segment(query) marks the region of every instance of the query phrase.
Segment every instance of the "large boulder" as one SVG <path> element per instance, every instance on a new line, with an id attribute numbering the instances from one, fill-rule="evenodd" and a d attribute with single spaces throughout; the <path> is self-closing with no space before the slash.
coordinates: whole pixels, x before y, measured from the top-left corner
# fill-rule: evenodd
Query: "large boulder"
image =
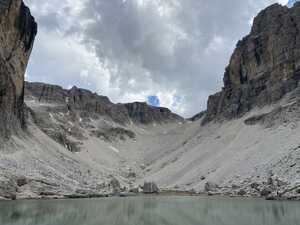
<path id="1" fill-rule="evenodd" d="M 119 193 L 121 191 L 121 187 L 120 183 L 116 178 L 112 178 L 109 184 L 109 185 L 111 188 L 114 194 L 115 193 Z"/>
<path id="2" fill-rule="evenodd" d="M 0 128 L 0 137 L 9 137 L 11 133 L 21 128 L 25 128 L 25 118 L 24 95 L 24 77 L 29 58 L 37 31 L 37 25 L 33 17 L 31 16 L 30 11 L 25 5 L 22 0 L 1 0 L 0 9 Z"/>
<path id="3" fill-rule="evenodd" d="M 157 185 L 155 184 L 157 183 L 151 182 L 145 182 L 143 186 L 143 192 L 144 194 L 148 194 L 159 193 L 159 189 Z"/>
<path id="4" fill-rule="evenodd" d="M 204 188 L 206 192 L 216 192 L 219 187 L 218 185 L 212 182 L 206 182 Z"/>
<path id="5" fill-rule="evenodd" d="M 262 197 L 266 197 L 270 195 L 272 193 L 272 189 L 268 187 L 266 187 L 262 189 L 260 193 Z"/>

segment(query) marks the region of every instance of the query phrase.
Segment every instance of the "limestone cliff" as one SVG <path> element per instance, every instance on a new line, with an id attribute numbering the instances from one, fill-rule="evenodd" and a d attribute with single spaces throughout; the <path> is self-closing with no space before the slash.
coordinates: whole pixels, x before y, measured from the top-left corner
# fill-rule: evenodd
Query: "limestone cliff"
<path id="1" fill-rule="evenodd" d="M 231 119 L 241 116 L 258 105 L 258 107 L 273 103 L 280 99 L 287 93 L 293 90 L 299 85 L 298 83 L 300 76 L 300 3 L 296 3 L 294 7 L 290 8 L 276 4 L 272 5 L 261 12 L 258 15 L 254 20 L 252 29 L 249 35 L 244 38 L 243 40 L 239 41 L 224 75 L 224 86 L 222 91 L 209 97 L 207 109 L 207 115 L 204 121 L 205 123 L 214 119 Z"/>
<path id="2" fill-rule="evenodd" d="M 1 0 L 0 3 L 0 128 L 0 137 L 9 136 L 12 132 L 25 127 L 24 108 L 24 75 L 37 31 L 37 25 L 33 17 L 31 16 L 30 11 L 21 0 Z"/>
<path id="3" fill-rule="evenodd" d="M 143 102 L 139 102 L 124 104 L 115 104 L 110 101 L 108 97 L 99 95 L 88 90 L 74 87 L 69 90 L 64 89 L 60 86 L 40 83 L 34 83 L 26 82 L 25 94 L 27 99 L 35 100 L 39 102 L 54 103 L 65 106 L 66 110 L 72 112 L 77 111 L 81 111 L 81 114 L 89 115 L 91 117 L 105 116 L 120 124 L 128 124 L 132 122 L 142 124 L 177 122 L 183 121 L 183 118 L 173 113 L 168 109 L 160 107 L 152 107 Z"/>

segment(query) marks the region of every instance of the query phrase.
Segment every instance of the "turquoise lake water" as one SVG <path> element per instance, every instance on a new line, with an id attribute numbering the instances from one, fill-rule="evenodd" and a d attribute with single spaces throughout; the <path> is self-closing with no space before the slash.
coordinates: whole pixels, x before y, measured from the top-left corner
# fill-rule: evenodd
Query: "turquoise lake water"
<path id="1" fill-rule="evenodd" d="M 300 225 L 300 202 L 276 202 L 250 199 L 246 200 L 214 198 L 192 197 L 161 197 L 156 197 L 111 198 L 99 199 L 59 200 L 49 200 L 0 202 L 0 225 Z"/>

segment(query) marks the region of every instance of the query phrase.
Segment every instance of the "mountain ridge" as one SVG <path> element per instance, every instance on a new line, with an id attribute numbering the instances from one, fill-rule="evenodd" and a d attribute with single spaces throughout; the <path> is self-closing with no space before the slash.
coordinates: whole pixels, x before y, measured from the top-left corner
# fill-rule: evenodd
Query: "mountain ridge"
<path id="1" fill-rule="evenodd" d="M 26 82 L 25 87 L 25 91 L 28 99 L 33 98 L 37 98 L 39 102 L 50 102 L 63 103 L 68 105 L 68 107 L 78 109 L 84 109 L 88 111 L 94 111 L 102 115 L 108 115 L 116 122 L 123 124 L 132 122 L 132 121 L 146 124 L 153 123 L 159 123 L 179 121 L 183 121 L 184 119 L 178 115 L 163 107 L 156 107 L 148 105 L 146 102 L 121 103 L 113 104 L 107 96 L 102 96 L 85 89 L 79 88 L 75 86 L 68 90 L 56 85 L 45 84 L 45 83 Z M 116 109 L 117 113 L 113 112 Z"/>

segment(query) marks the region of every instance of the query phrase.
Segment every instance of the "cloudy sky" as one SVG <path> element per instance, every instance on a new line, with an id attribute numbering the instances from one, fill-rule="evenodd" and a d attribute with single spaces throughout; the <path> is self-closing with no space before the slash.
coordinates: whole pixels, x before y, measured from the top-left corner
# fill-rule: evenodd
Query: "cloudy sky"
<path id="1" fill-rule="evenodd" d="M 260 10 L 269 5 L 276 2 L 287 4 L 288 0 L 120 0 L 25 0 L 39 24 L 39 31 L 30 62 L 26 75 L 27 80 L 58 84 L 68 88 L 74 85 L 88 89 L 107 96 L 115 103 L 120 102 L 147 101 L 152 104 L 168 107 L 177 113 L 187 117 L 205 109 L 207 97 L 211 94 L 221 89 L 224 69 L 237 41 L 249 32 L 253 18 Z"/>

